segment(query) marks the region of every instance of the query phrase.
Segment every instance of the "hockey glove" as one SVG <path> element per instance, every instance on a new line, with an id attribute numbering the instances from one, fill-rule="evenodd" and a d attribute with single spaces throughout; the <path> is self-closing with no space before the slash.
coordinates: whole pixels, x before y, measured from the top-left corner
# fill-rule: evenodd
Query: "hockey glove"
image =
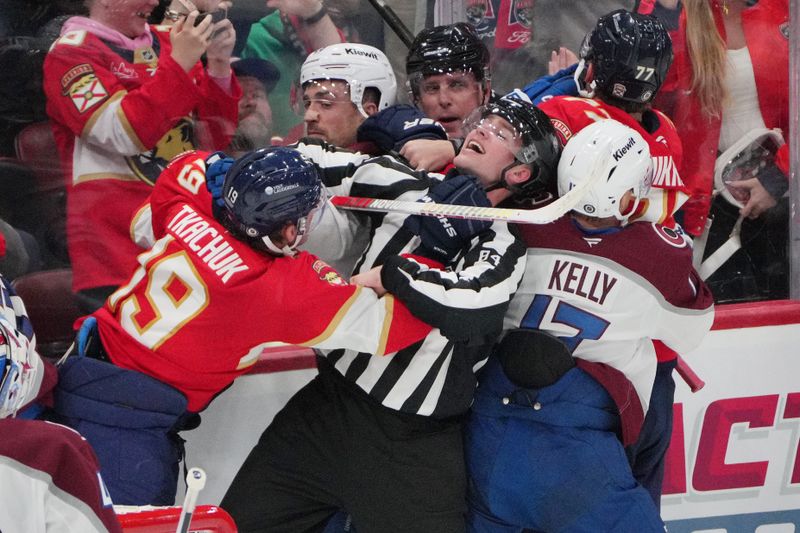
<path id="1" fill-rule="evenodd" d="M 436 260 L 446 265 L 457 259 L 458 255 L 469 243 L 473 236 L 489 227 L 492 223 L 485 221 L 426 216 L 409 216 L 404 223 L 404 227 L 420 237 L 421 243 L 414 253 Z M 457 205 L 491 207 L 490 203 L 483 188 L 478 184 L 474 176 L 460 175 L 447 179 L 431 188 L 428 194 L 419 201 Z"/>
<path id="2" fill-rule="evenodd" d="M 574 79 L 574 74 L 578 64 L 574 64 L 551 75 L 540 77 L 529 84 L 522 89 L 528 96 L 534 104 L 538 104 L 547 98 L 555 96 L 578 96 L 578 89 Z"/>
<path id="3" fill-rule="evenodd" d="M 224 207 L 224 201 L 222 195 L 224 180 L 227 172 L 234 163 L 234 159 L 226 156 L 223 152 L 215 152 L 206 159 L 206 185 L 208 190 L 211 194 L 214 207 L 219 208 Z"/>
<path id="4" fill-rule="evenodd" d="M 382 152 L 400 151 L 404 144 L 410 140 L 419 139 L 446 140 L 448 136 L 441 124 L 425 116 L 423 112 L 417 108 L 406 104 L 402 104 L 389 107 L 367 118 L 359 127 L 357 131 L 357 141 L 362 142 L 373 142 Z"/>

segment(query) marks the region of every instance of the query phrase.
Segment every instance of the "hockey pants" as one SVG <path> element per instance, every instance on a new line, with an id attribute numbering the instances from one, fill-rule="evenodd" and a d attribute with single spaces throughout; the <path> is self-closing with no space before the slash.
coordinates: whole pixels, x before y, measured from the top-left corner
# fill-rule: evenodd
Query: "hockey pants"
<path id="1" fill-rule="evenodd" d="M 187 400 L 180 392 L 165 384 L 141 373 L 121 368 L 110 363 L 87 357 L 75 356 L 69 358 L 59 369 L 59 381 L 56 391 L 54 409 L 60 421 L 78 431 L 92 446 L 100 462 L 102 475 L 114 503 L 124 505 L 173 505 L 175 497 L 180 463 L 183 453 L 183 442 L 177 434 L 187 416 Z"/>

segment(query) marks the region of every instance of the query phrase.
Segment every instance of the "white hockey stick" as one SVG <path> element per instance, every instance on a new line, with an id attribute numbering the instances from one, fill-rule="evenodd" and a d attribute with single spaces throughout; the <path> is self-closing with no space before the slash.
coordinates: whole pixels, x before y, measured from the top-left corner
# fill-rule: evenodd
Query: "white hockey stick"
<path id="1" fill-rule="evenodd" d="M 206 473 L 201 469 L 196 467 L 190 469 L 186 478 L 187 489 L 176 533 L 185 533 L 188 531 L 190 524 L 196 505 L 199 492 L 204 488 L 206 481 Z"/>
<path id="2" fill-rule="evenodd" d="M 492 221 L 504 221 L 512 223 L 533 224 L 547 224 L 553 222 L 574 208 L 580 200 L 584 192 L 597 178 L 596 173 L 592 179 L 586 180 L 555 201 L 542 207 L 533 209 L 516 209 L 470 206 L 378 199 L 344 196 L 334 196 L 330 199 L 332 204 L 338 207 L 346 209 L 379 212 L 400 212 L 406 214 Z"/>

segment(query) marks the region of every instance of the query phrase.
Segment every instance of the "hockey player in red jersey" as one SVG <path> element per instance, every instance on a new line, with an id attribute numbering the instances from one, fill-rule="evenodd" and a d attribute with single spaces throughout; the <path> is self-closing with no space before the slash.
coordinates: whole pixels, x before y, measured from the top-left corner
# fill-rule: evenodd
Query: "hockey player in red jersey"
<path id="1" fill-rule="evenodd" d="M 641 219 L 674 226 L 673 214 L 687 199 L 684 185 L 679 175 L 682 158 L 682 146 L 674 125 L 666 115 L 649 106 L 663 82 L 673 57 L 670 37 L 659 21 L 653 17 L 617 10 L 599 19 L 595 28 L 586 36 L 580 52 L 580 60 L 575 75 L 582 97 L 558 96 L 543 100 L 537 105 L 550 117 L 563 144 L 584 127 L 596 121 L 611 118 L 636 130 L 648 143 L 653 161 L 654 177 L 650 195 L 641 204 L 633 219 Z"/>
<path id="2" fill-rule="evenodd" d="M 392 353 L 424 338 L 431 329 L 390 298 L 379 299 L 373 291 L 350 285 L 324 262 L 295 248 L 304 241 L 325 203 L 317 167 L 291 148 L 267 148 L 242 157 L 221 173 L 225 178 L 216 202 L 211 198 L 205 173 L 212 165 L 230 164 L 218 154 L 191 152 L 173 161 L 157 182 L 142 219 L 151 223 L 139 225 L 134 232 L 153 246 L 139 257 L 140 265 L 128 282 L 110 296 L 105 306 L 91 317 L 97 321 L 97 333 L 84 343 L 80 335 L 79 351 L 91 357 L 71 357 L 61 368 L 55 410 L 90 441 L 96 449 L 112 496 L 118 504 L 169 504 L 174 500 L 181 449 L 176 443 L 177 431 L 190 425 L 198 412 L 257 361 L 264 348 L 280 343 L 329 348 L 347 348 L 379 355 Z"/>
<path id="3" fill-rule="evenodd" d="M 229 19 L 212 24 L 210 16 L 195 26 L 198 14 L 193 12 L 170 28 L 148 26 L 145 21 L 157 2 L 149 0 L 88 1 L 90 18 L 72 17 L 65 22 L 62 33 L 46 57 L 44 65 L 44 89 L 47 96 L 47 109 L 68 183 L 67 237 L 73 272 L 73 289 L 83 310 L 91 313 L 127 278 L 140 250 L 130 241 L 128 229 L 131 217 L 144 201 L 167 162 L 182 152 L 201 146 L 220 149 L 227 146 L 236 127 L 240 89 L 228 63 L 236 36 Z M 205 68 L 199 58 L 205 53 L 208 61 Z"/>
<path id="4" fill-rule="evenodd" d="M 45 533 L 49 531 L 79 531 L 88 533 L 117 532 L 121 530 L 99 473 L 98 462 L 89 444 L 73 429 L 45 421 L 25 419 L 33 402 L 45 398 L 51 391 L 56 379 L 56 371 L 53 365 L 41 359 L 35 348 L 35 337 L 23 303 L 4 278 L 0 275 L 0 436 L 0 475 L 4 495 L 0 502 L 0 531 L 7 533 Z"/>

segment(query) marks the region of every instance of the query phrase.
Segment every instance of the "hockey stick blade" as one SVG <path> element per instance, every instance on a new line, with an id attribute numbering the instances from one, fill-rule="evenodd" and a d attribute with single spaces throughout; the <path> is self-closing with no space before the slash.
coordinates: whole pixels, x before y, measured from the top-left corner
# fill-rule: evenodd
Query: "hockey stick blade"
<path id="1" fill-rule="evenodd" d="M 398 212 L 414 215 L 493 221 L 503 221 L 511 223 L 532 224 L 547 224 L 555 221 L 575 207 L 585 191 L 595 180 L 589 179 L 575 187 L 566 194 L 553 202 L 540 208 L 530 209 L 516 209 L 470 206 L 367 198 L 344 196 L 333 196 L 330 200 L 333 205 L 345 209 L 378 212 Z"/>

